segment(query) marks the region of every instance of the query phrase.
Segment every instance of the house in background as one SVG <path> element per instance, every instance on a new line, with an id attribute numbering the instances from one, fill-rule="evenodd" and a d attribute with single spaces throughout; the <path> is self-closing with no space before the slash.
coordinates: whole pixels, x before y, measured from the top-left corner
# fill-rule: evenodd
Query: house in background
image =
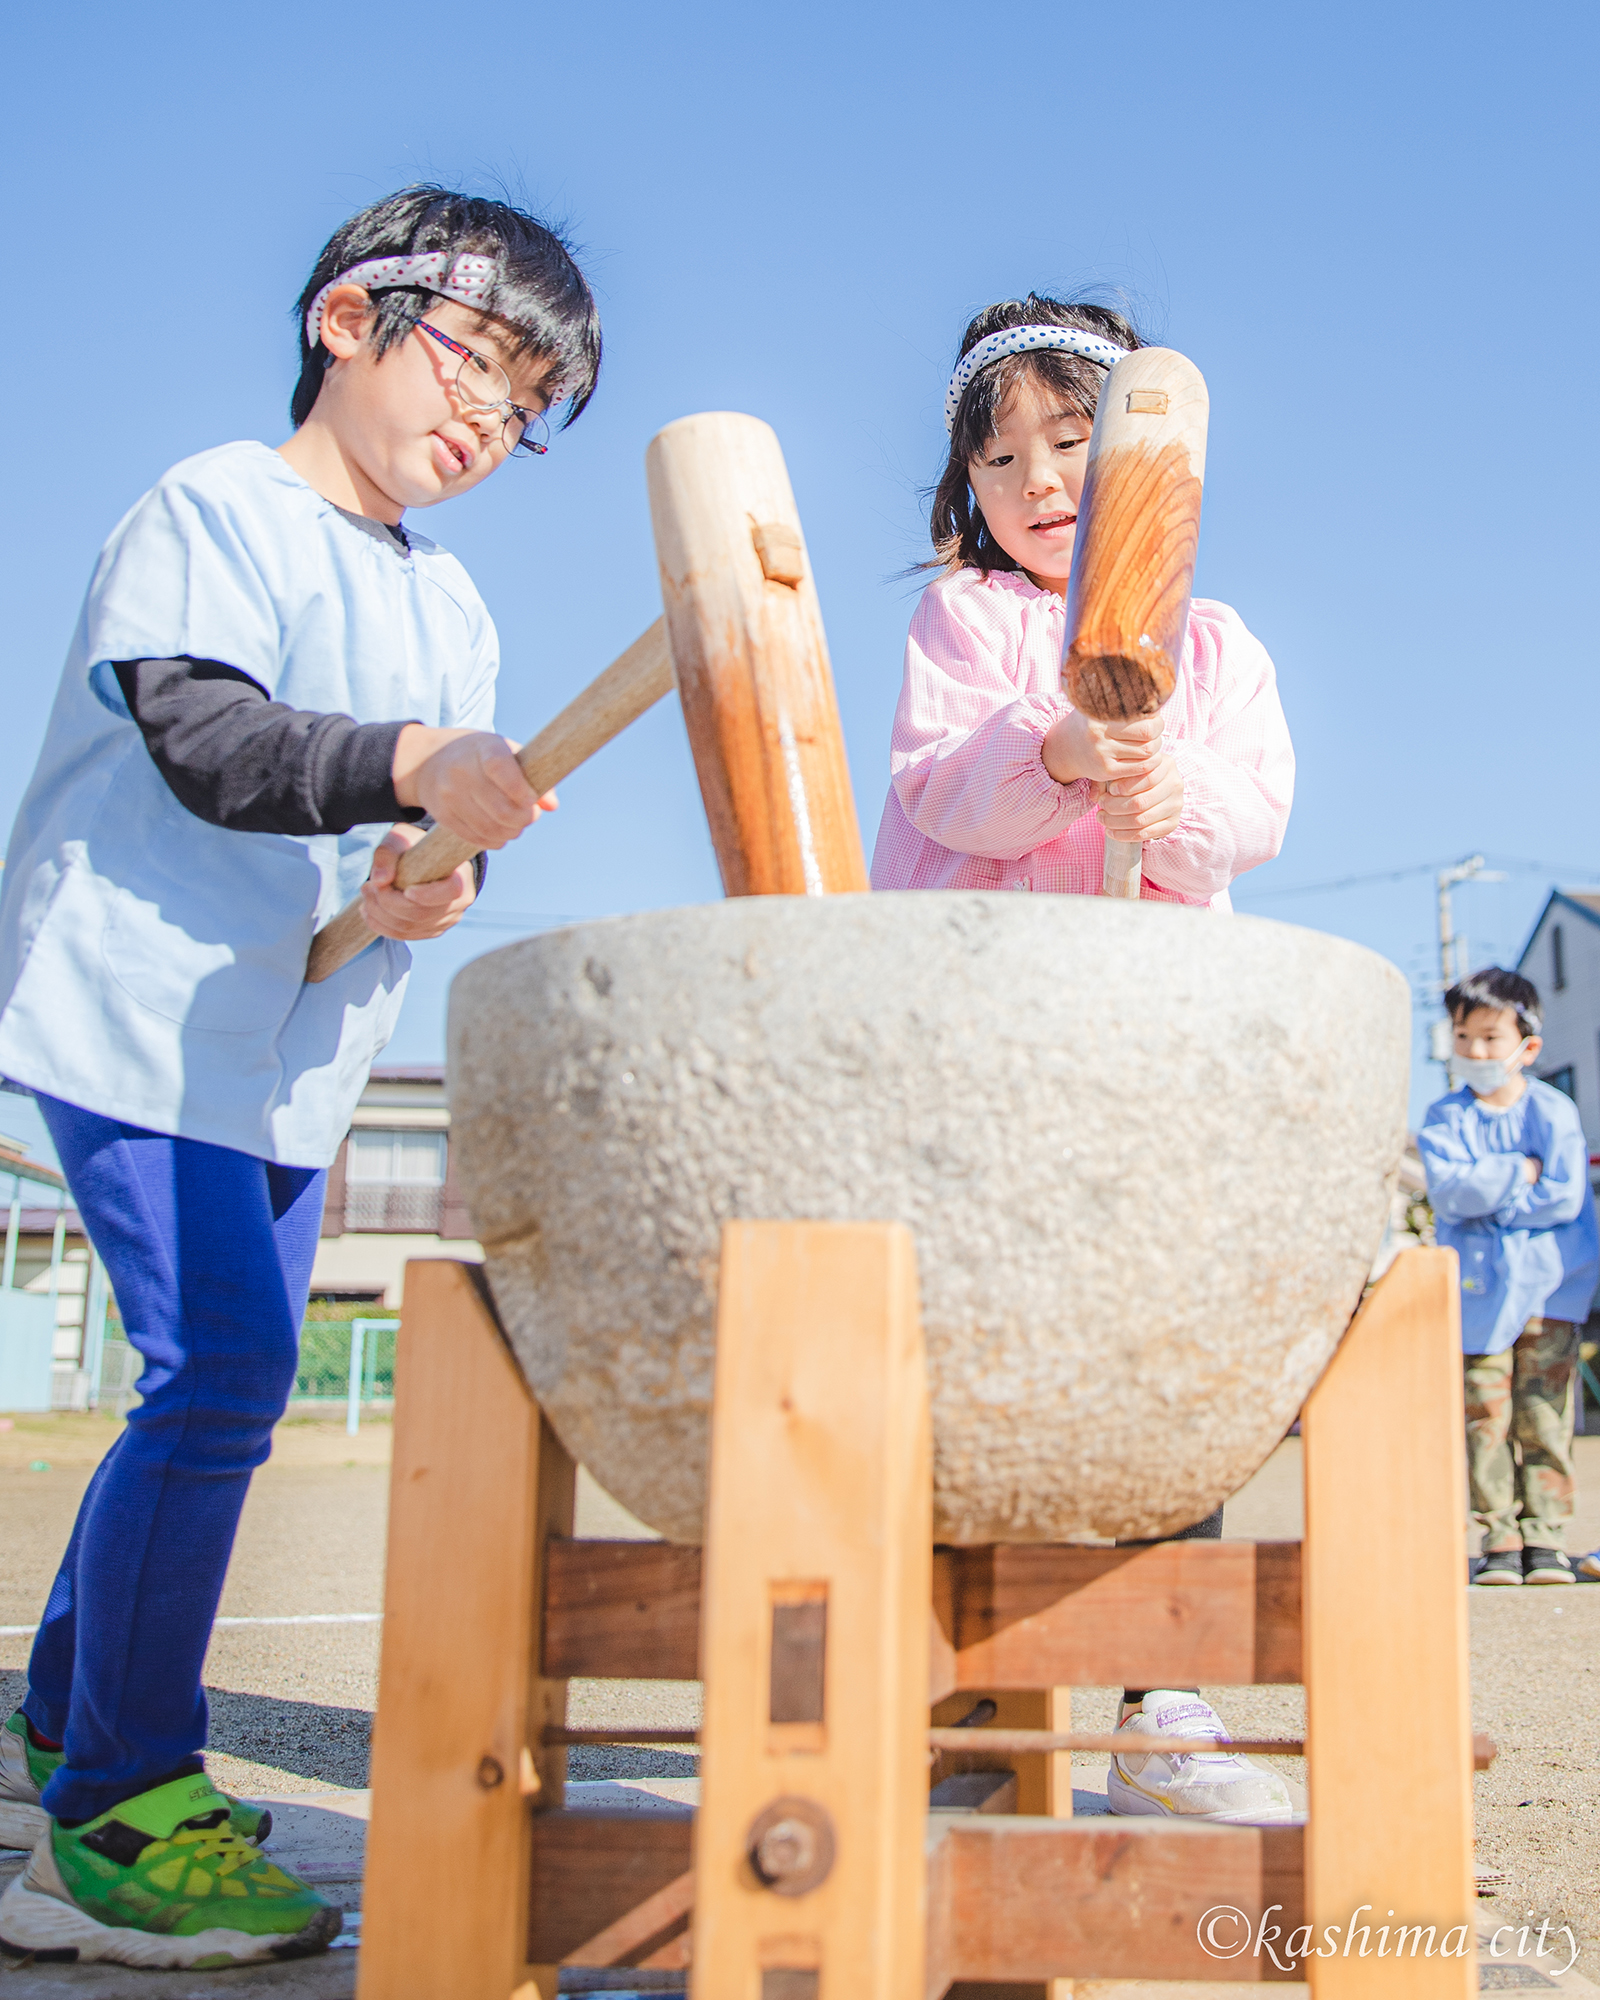
<path id="1" fill-rule="evenodd" d="M 109 1295 L 104 1268 L 88 1242 L 59 1171 L 30 1158 L 27 1144 L 0 1133 L 0 1179 L 10 1184 L 0 1282 L 0 1410 L 86 1409 L 98 1395 Z"/>
<path id="2" fill-rule="evenodd" d="M 1575 1100 L 1592 1157 L 1600 1153 L 1600 890 L 1552 890 L 1515 968 L 1539 990 L 1544 1010 L 1544 1044 L 1535 1068 L 1538 1076 L 1564 1091 Z"/>
<path id="3" fill-rule="evenodd" d="M 451 1153 L 445 1071 L 441 1065 L 375 1067 L 356 1108 L 351 1129 L 329 1173 L 322 1234 L 310 1287 L 313 1300 L 394 1307 L 401 1302 L 405 1264 L 409 1259 L 430 1256 L 482 1261 L 455 1177 Z"/>

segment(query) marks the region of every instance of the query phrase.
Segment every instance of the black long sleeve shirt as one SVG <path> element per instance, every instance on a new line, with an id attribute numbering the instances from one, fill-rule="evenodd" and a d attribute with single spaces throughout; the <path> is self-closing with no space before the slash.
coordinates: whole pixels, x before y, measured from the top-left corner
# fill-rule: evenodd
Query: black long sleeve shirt
<path id="1" fill-rule="evenodd" d="M 423 810 L 400 805 L 391 774 L 397 740 L 407 721 L 360 724 L 348 715 L 299 710 L 276 700 L 251 676 L 223 662 L 179 656 L 113 663 L 122 696 L 164 781 L 187 810 L 211 824 L 232 830 L 304 836 L 343 833 L 358 825 L 426 820 Z M 480 890 L 487 864 L 481 854 L 475 861 L 475 880 Z"/>

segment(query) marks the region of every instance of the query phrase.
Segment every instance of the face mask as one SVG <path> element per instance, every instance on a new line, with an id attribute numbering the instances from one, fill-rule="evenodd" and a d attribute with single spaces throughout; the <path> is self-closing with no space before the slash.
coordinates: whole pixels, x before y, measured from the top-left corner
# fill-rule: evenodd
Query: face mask
<path id="1" fill-rule="evenodd" d="M 1451 1074 L 1457 1085 L 1467 1084 L 1476 1096 L 1488 1096 L 1501 1088 L 1515 1072 L 1515 1059 L 1528 1047 L 1525 1037 L 1510 1059 L 1475 1059 L 1453 1054 L 1450 1063 Z"/>

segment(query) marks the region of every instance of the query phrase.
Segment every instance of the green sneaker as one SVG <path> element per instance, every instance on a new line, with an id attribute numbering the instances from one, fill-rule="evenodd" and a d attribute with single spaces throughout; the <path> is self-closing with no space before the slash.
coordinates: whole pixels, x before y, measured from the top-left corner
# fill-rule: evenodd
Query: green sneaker
<path id="1" fill-rule="evenodd" d="M 25 1872 L 0 1896 L 0 1949 L 41 1962 L 110 1962 L 149 1968 L 217 1969 L 247 1963 L 306 1956 L 326 1948 L 341 1928 L 342 1916 L 309 1886 L 261 1854 L 231 1830 L 228 1800 L 201 1774 L 169 1781 L 71 1829 L 52 1821 L 50 1837 L 37 1843 Z"/>
<path id="2" fill-rule="evenodd" d="M 32 1741 L 20 1708 L 0 1728 L 0 1848 L 33 1848 L 49 1824 L 49 1816 L 40 1804 L 41 1792 L 61 1762 L 63 1752 L 40 1749 Z M 272 1820 L 271 1810 L 229 1797 L 231 1831 L 257 1847 L 270 1835 Z"/>

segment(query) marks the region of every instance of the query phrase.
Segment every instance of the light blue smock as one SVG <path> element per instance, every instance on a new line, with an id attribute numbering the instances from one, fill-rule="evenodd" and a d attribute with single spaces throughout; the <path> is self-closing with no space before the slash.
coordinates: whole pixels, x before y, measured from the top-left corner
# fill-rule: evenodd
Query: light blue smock
<path id="1" fill-rule="evenodd" d="M 1470 1354 L 1497 1354 L 1512 1345 L 1530 1318 L 1541 1316 L 1583 1323 L 1588 1315 L 1600 1273 L 1600 1242 L 1588 1172 L 1588 1148 L 1575 1105 L 1563 1092 L 1531 1078 L 1521 1099 L 1504 1111 L 1487 1107 L 1465 1086 L 1432 1104 L 1418 1138 L 1439 1245 L 1456 1250 L 1460 1263 L 1463 1350 Z M 1529 1182 L 1522 1163 L 1531 1156 L 1543 1162 L 1539 1181 Z"/>
<path id="2" fill-rule="evenodd" d="M 324 1166 L 333 1160 L 373 1061 L 394 1031 L 411 958 L 405 945 L 380 939 L 327 981 L 308 987 L 303 976 L 312 933 L 356 895 L 386 824 L 309 837 L 227 831 L 190 814 L 166 785 L 123 701 L 110 663 L 188 655 L 237 667 L 295 709 L 351 714 L 359 723 L 410 719 L 442 727 L 492 725 L 498 646 L 492 619 L 459 562 L 415 533 L 409 554 L 327 503 L 269 446 L 238 441 L 178 463 L 124 518 L 103 548 L 72 642 L 37 767 L 11 833 L 0 900 L 0 1073 L 93 1112 L 290 1165 Z"/>

